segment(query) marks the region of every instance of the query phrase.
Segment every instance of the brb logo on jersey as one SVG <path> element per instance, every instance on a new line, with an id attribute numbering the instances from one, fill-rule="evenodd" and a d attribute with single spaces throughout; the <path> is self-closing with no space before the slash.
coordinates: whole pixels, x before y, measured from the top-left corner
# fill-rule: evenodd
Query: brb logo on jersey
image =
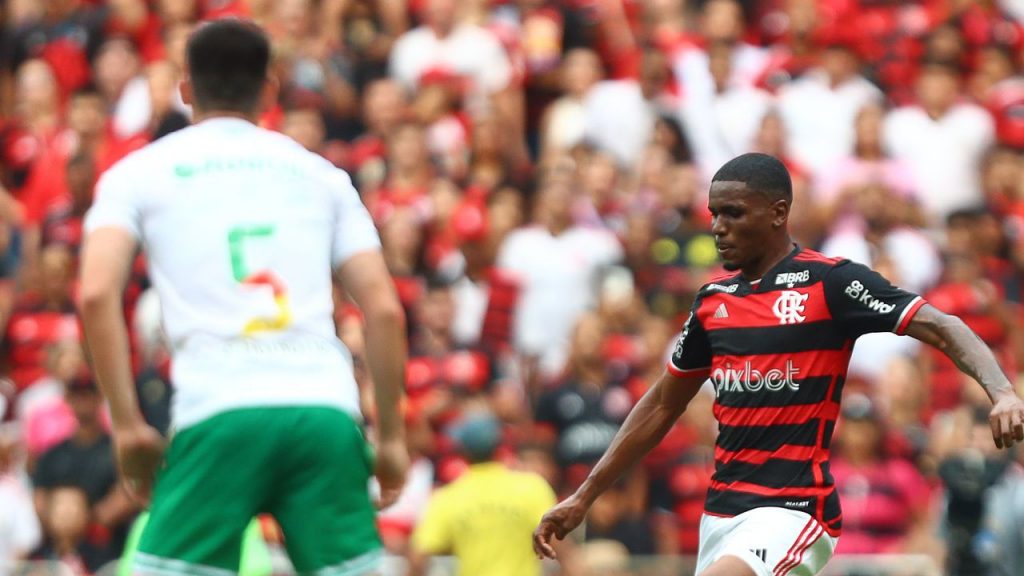
<path id="1" fill-rule="evenodd" d="M 805 306 L 804 302 L 808 299 L 809 295 L 793 290 L 785 290 L 780 293 L 780 295 L 773 305 L 773 313 L 778 318 L 781 325 L 794 324 L 803 322 L 806 318 L 804 314 Z"/>
<path id="2" fill-rule="evenodd" d="M 763 373 L 759 370 L 753 368 L 750 362 L 746 362 L 741 369 L 734 369 L 732 363 L 727 363 L 725 368 L 717 368 L 711 374 L 710 378 L 715 387 L 717 396 L 724 392 L 756 392 L 765 389 L 773 392 L 788 388 L 794 391 L 799 390 L 799 385 L 794 379 L 800 371 L 794 367 L 792 360 L 788 360 L 783 370 L 777 369 L 771 369 Z"/>
<path id="3" fill-rule="evenodd" d="M 847 296 L 870 309 L 882 314 L 889 314 L 895 309 L 896 305 L 886 303 L 874 297 L 865 287 L 860 281 L 854 280 L 847 287 L 844 292 Z"/>

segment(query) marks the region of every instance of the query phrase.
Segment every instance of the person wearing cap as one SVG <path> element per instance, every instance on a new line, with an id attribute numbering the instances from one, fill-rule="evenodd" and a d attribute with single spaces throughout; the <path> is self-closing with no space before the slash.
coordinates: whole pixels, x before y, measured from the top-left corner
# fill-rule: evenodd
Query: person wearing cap
<path id="1" fill-rule="evenodd" d="M 494 457 L 503 439 L 500 422 L 490 412 L 482 411 L 468 414 L 450 429 L 449 434 L 470 466 L 458 479 L 433 493 L 420 522 L 414 531 L 409 559 L 411 576 L 425 574 L 429 558 L 435 555 L 452 555 L 457 559 L 459 576 L 538 576 L 542 574 L 541 563 L 532 552 L 531 539 L 533 528 L 546 510 L 556 502 L 554 491 L 543 478 L 535 473 L 512 470 Z"/>
<path id="2" fill-rule="evenodd" d="M 81 374 L 66 383 L 65 400 L 77 424 L 72 436 L 43 453 L 36 464 L 32 476 L 36 509 L 41 513 L 49 507 L 54 493 L 61 487 L 77 487 L 84 492 L 92 517 L 93 524 L 89 531 L 90 545 L 98 550 L 96 560 L 101 564 L 116 557 L 127 535 L 128 523 L 138 510 L 137 504 L 133 502 L 118 481 L 111 438 L 103 421 L 101 409 L 103 400 L 95 382 L 89 374 Z"/>

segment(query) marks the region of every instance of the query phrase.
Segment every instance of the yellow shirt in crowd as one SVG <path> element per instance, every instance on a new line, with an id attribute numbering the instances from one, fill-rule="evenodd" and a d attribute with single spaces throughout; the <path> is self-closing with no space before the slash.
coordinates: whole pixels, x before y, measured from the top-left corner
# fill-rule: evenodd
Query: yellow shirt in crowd
<path id="1" fill-rule="evenodd" d="M 434 555 L 452 554 L 457 558 L 460 576 L 540 576 L 541 566 L 532 549 L 532 534 L 544 513 L 557 502 L 554 492 L 544 479 L 537 474 L 510 470 L 500 463 L 490 462 L 472 466 L 457 480 L 435 492 L 413 536 L 413 546 L 422 553 Z"/>

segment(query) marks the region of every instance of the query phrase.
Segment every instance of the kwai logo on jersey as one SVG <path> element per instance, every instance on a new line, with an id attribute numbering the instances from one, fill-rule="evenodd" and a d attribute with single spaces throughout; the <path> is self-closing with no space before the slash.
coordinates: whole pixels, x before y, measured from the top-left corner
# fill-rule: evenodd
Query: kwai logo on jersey
<path id="1" fill-rule="evenodd" d="M 794 290 L 785 290 L 780 293 L 780 295 L 773 305 L 773 313 L 778 318 L 781 325 L 794 324 L 803 322 L 806 318 L 804 314 L 805 308 L 805 301 L 809 298 L 809 294 L 804 294 Z"/>
<path id="2" fill-rule="evenodd" d="M 809 269 L 797 272 L 781 273 L 776 276 L 775 285 L 787 285 L 790 287 L 798 283 L 808 282 L 810 278 Z"/>
<path id="3" fill-rule="evenodd" d="M 737 369 L 731 363 L 727 363 L 724 368 L 717 368 L 711 372 L 710 378 L 715 387 L 716 395 L 726 392 L 757 392 L 763 389 L 774 392 L 787 388 L 794 391 L 799 390 L 799 384 L 795 379 L 800 370 L 794 366 L 792 360 L 788 360 L 785 365 L 784 369 L 771 369 L 765 372 L 753 368 L 749 361 Z"/>
<path id="4" fill-rule="evenodd" d="M 890 313 L 895 309 L 896 305 L 886 303 L 874 297 L 866 287 L 858 280 L 854 280 L 844 291 L 847 296 L 868 308 L 882 314 L 886 314 Z"/>

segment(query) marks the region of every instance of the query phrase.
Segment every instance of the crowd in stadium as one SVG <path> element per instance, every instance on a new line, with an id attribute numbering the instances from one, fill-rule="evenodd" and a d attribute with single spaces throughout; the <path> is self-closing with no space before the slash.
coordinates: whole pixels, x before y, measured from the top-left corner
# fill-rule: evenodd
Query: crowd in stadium
<path id="1" fill-rule="evenodd" d="M 0 568 L 11 559 L 62 560 L 88 573 L 119 556 L 138 507 L 118 486 L 102 399 L 88 372 L 75 305 L 77 255 L 95 183 L 106 169 L 134 150 L 189 124 L 189 112 L 177 92 L 188 34 L 202 20 L 228 16 L 250 17 L 269 31 L 281 97 L 260 119 L 349 172 L 379 229 L 386 259 L 408 317 L 409 358 L 404 411 L 413 466 L 406 492 L 379 520 L 388 550 L 403 555 L 432 489 L 452 481 L 467 467 L 448 430 L 464 411 L 486 405 L 503 423 L 501 460 L 542 474 L 561 496 L 578 486 L 665 362 L 698 288 L 719 268 L 705 203 L 711 174 L 737 154 L 756 150 L 783 158 L 795 181 L 790 228 L 801 245 L 871 265 L 896 284 L 961 317 L 992 348 L 1012 381 L 1018 381 L 1024 350 L 1024 3 L 1010 0 L 7 0 L 0 2 L 0 365 Z M 994 450 L 988 423 L 989 400 L 942 355 L 901 336 L 874 335 L 860 339 L 850 367 L 832 467 L 842 500 L 845 527 L 836 554 L 925 553 L 959 576 L 1010 574 L 1024 563 L 1024 457 Z M 593 507 L 585 539 L 617 542 L 604 555 L 692 555 L 714 455 L 713 387 L 708 384 L 658 449 Z M 161 338 L 159 303 L 149 289 L 143 254 L 126 293 L 139 395 L 149 422 L 166 432 L 170 393 L 168 343 Z M 352 352 L 372 427 L 372 386 L 362 362 L 361 316 L 338 289 L 335 301 L 338 334 Z"/>

